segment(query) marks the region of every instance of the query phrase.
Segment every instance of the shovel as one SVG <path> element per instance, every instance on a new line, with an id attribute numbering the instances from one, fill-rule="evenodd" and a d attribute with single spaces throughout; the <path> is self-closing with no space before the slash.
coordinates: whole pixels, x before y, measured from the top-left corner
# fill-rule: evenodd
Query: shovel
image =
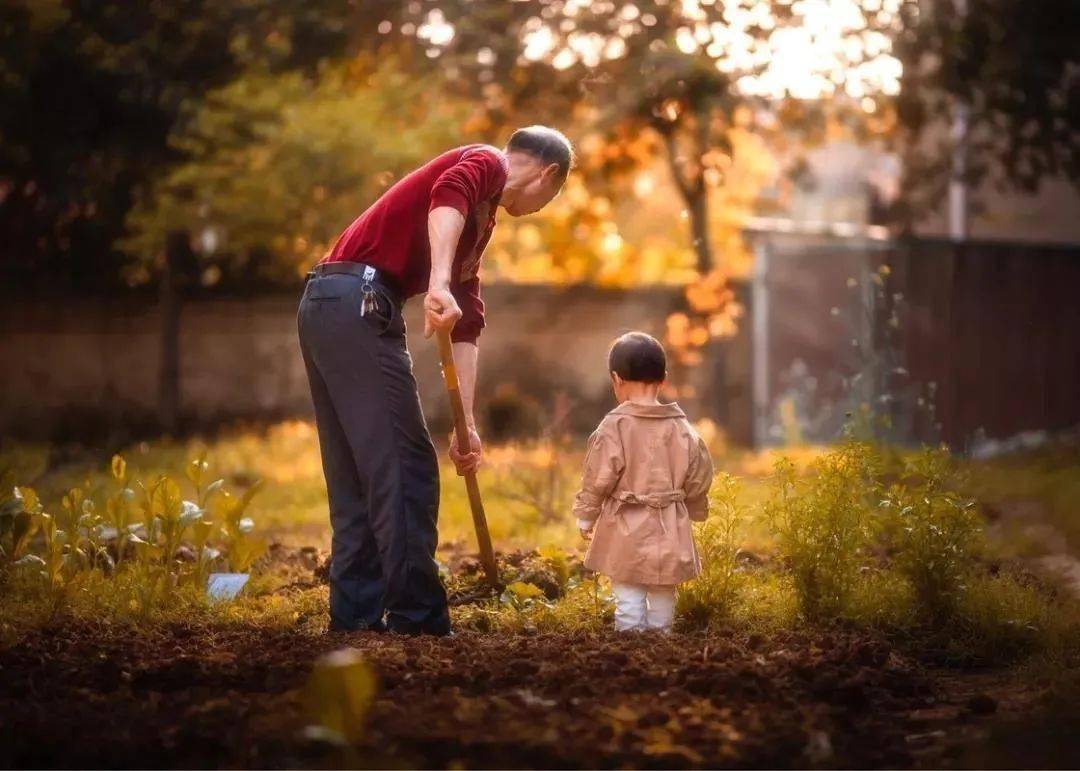
<path id="1" fill-rule="evenodd" d="M 454 417 L 455 432 L 459 451 L 464 455 L 470 452 L 469 434 L 454 359 L 453 349 L 448 331 L 439 330 L 437 334 L 444 378 Z M 475 472 L 469 472 L 464 475 L 471 511 L 476 532 L 481 562 L 487 579 L 493 588 L 500 589 L 499 575 Z"/>

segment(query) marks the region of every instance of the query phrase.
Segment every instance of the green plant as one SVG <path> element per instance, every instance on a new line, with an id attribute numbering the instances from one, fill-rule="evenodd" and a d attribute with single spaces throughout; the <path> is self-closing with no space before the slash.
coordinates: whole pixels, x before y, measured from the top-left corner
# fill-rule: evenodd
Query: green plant
<path id="1" fill-rule="evenodd" d="M 1053 606 L 1045 592 L 1027 578 L 1004 570 L 997 575 L 974 573 L 967 578 L 961 594 L 956 601 L 954 622 L 940 629 L 936 637 L 947 660 L 958 664 L 987 666 L 1014 662 L 1053 642 L 1052 635 L 1058 615 L 1067 610 L 1067 603 L 1060 602 Z M 1071 631 L 1074 646 L 1077 632 L 1075 626 Z"/>
<path id="2" fill-rule="evenodd" d="M 259 485 L 255 484 L 237 499 L 224 490 L 222 479 L 204 485 L 204 476 L 208 466 L 202 454 L 187 464 L 186 474 L 195 491 L 195 501 L 184 499 L 179 485 L 168 474 L 160 474 L 147 484 L 130 476 L 125 458 L 116 454 L 109 465 L 110 484 L 85 483 L 65 488 L 58 505 L 47 509 L 33 488 L 6 486 L 0 504 L 0 546 L 3 550 L 5 575 L 16 569 L 20 574 L 20 592 L 44 588 L 55 611 L 80 589 L 92 589 L 101 607 L 135 610 L 143 616 L 176 600 L 180 587 L 190 587 L 195 597 L 202 594 L 208 574 L 222 553 L 211 545 L 215 523 L 206 517 L 212 503 L 221 523 L 221 542 L 227 545 L 232 569 L 245 572 L 266 547 L 264 541 L 249 535 L 255 524 L 245 513 Z M 124 595 L 123 603 L 103 594 Z"/>
<path id="3" fill-rule="evenodd" d="M 4 474 L 0 482 L 0 557 L 10 565 L 18 563 L 22 558 L 38 524 L 37 518 L 40 506 L 36 492 L 32 489 L 15 487 L 9 474 Z"/>
<path id="4" fill-rule="evenodd" d="M 856 580 L 862 552 L 868 542 L 875 474 L 878 459 L 872 447 L 863 443 L 849 441 L 824 454 L 811 465 L 812 475 L 807 479 L 799 479 L 791 462 L 781 457 L 775 464 L 773 495 L 764 507 L 764 515 L 776 539 L 779 553 L 790 567 L 802 614 L 808 619 L 819 620 L 841 615 L 845 612 L 851 590 Z"/>
<path id="5" fill-rule="evenodd" d="M 747 519 L 747 512 L 740 500 L 741 487 L 738 478 L 723 472 L 714 479 L 710 494 L 710 516 L 706 521 L 695 526 L 695 537 L 703 572 L 694 580 L 681 586 L 678 591 L 676 612 L 686 625 L 699 628 L 706 627 L 715 620 L 723 620 L 729 618 L 734 608 L 741 580 L 737 562 L 739 525 Z"/>
<path id="6" fill-rule="evenodd" d="M 946 450 L 926 449 L 912 458 L 905 459 L 902 478 L 890 486 L 880 503 L 881 509 L 892 517 L 895 554 L 893 561 L 896 569 L 910 581 L 919 615 L 923 621 L 936 625 L 944 624 L 954 616 L 973 563 L 973 553 L 981 533 L 981 525 L 972 500 L 962 497 L 955 492 L 955 466 Z"/>
<path id="7" fill-rule="evenodd" d="M 252 534 L 254 529 L 254 520 L 245 514 L 252 499 L 261 486 L 257 482 L 238 497 L 231 495 L 228 491 L 222 490 L 215 497 L 212 509 L 215 520 L 222 523 L 221 532 L 231 572 L 243 573 L 248 571 L 253 563 L 266 551 L 267 545 L 264 539 Z"/>

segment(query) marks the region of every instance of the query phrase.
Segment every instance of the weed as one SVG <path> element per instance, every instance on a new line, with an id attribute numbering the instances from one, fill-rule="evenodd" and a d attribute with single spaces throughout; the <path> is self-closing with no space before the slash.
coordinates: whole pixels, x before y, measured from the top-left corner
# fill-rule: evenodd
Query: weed
<path id="1" fill-rule="evenodd" d="M 960 497 L 950 486 L 956 473 L 947 451 L 927 449 L 906 461 L 902 479 L 889 487 L 880 504 L 883 510 L 894 518 L 895 524 L 890 530 L 896 535 L 894 565 L 911 583 L 918 612 L 922 621 L 939 627 L 953 618 L 965 587 L 964 580 L 971 572 L 974 553 L 981 531 L 974 501 Z"/>
<path id="2" fill-rule="evenodd" d="M 797 479 L 793 464 L 785 459 L 778 460 L 775 466 L 773 495 L 764 508 L 764 514 L 777 543 L 779 553 L 790 567 L 802 614 L 809 620 L 822 620 L 840 615 L 846 610 L 864 548 L 868 544 L 877 458 L 869 445 L 851 441 L 827 452 L 811 465 L 812 476 L 807 479 Z"/>
<path id="3" fill-rule="evenodd" d="M 704 628 L 716 621 L 727 620 L 733 611 L 742 577 L 737 562 L 739 527 L 747 518 L 747 512 L 740 500 L 741 487 L 738 478 L 722 472 L 716 477 L 710 490 L 710 516 L 705 522 L 695 525 L 695 539 L 702 565 L 702 572 L 696 579 L 680 587 L 677 596 L 676 611 L 686 625 L 695 628 Z"/>

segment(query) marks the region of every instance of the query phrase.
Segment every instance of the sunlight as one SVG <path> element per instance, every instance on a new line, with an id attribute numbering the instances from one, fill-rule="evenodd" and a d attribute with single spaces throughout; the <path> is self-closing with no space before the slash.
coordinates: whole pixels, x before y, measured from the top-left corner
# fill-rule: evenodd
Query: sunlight
<path id="1" fill-rule="evenodd" d="M 791 4 L 792 19 L 782 22 L 773 15 L 768 0 L 719 0 L 723 21 L 709 22 L 704 7 L 717 4 L 698 0 L 682 0 L 679 13 L 686 23 L 676 29 L 673 42 L 678 51 L 688 56 L 701 53 L 713 60 L 716 69 L 732 76 L 736 92 L 777 100 L 787 96 L 804 100 L 824 99 L 840 91 L 871 112 L 866 99 L 876 94 L 893 95 L 899 92 L 902 65 L 891 53 L 891 40 L 881 31 L 898 25 L 901 0 L 795 0 Z M 534 16 L 525 23 L 523 58 L 529 61 L 548 61 L 559 70 L 580 64 L 593 69 L 605 59 L 619 59 L 627 53 L 626 39 L 657 22 L 630 3 L 617 11 L 618 36 L 578 30 L 578 18 L 587 4 L 571 1 L 548 21 Z"/>
<path id="2" fill-rule="evenodd" d="M 450 43 L 455 36 L 455 28 L 447 22 L 442 11 L 436 8 L 430 11 L 425 22 L 417 29 L 417 37 L 421 39 L 426 40 L 434 46 L 441 47 Z"/>

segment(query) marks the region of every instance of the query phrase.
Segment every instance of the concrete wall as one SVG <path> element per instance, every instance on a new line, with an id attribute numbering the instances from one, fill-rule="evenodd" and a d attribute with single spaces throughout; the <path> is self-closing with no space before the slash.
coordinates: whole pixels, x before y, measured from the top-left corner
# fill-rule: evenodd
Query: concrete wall
<path id="1" fill-rule="evenodd" d="M 0 307 L 0 356 L 6 370 L 0 397 L 0 433 L 30 436 L 81 435 L 152 427 L 157 396 L 160 349 L 159 318 L 153 299 L 14 298 Z M 564 391 L 574 405 L 572 427 L 587 431 L 611 404 L 604 360 L 610 339 L 622 331 L 639 328 L 662 337 L 666 315 L 679 304 L 679 289 L 606 290 L 589 287 L 506 286 L 487 287 L 488 326 L 481 339 L 480 391 L 483 405 L 496 408 L 504 431 L 537 428 L 556 393 Z M 182 408 L 187 425 L 204 425 L 235 418 L 310 414 L 310 402 L 295 332 L 295 296 L 189 301 L 183 309 L 181 331 Z M 408 305 L 409 343 L 425 409 L 434 428 L 446 425 L 447 406 L 434 342 L 423 340 L 417 300 Z"/>

